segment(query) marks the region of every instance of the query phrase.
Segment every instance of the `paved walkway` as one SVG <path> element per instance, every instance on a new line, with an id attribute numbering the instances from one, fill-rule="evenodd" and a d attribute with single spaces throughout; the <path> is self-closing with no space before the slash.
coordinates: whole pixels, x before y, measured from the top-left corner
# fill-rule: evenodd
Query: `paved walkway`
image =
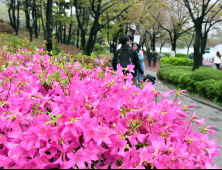
<path id="1" fill-rule="evenodd" d="M 210 134 L 210 139 L 218 138 L 217 139 L 217 144 L 222 146 L 222 113 L 221 111 L 208 106 L 202 104 L 188 97 L 184 96 L 181 96 L 177 99 L 180 99 L 186 106 L 194 104 L 196 104 L 196 107 L 190 109 L 191 112 L 195 111 L 197 115 L 198 119 L 202 119 L 204 115 L 205 117 L 205 127 L 212 125 L 216 126 L 215 127 L 214 130 L 218 131 L 216 136 L 214 136 Z M 161 81 L 157 80 L 155 85 L 156 89 L 162 92 L 166 92 L 170 90 L 172 90 L 167 87 Z M 222 169 L 222 152 L 219 157 L 215 158 L 215 162 L 212 164 L 218 164 Z M 157 72 L 148 70 L 146 66 L 146 69 L 145 74 L 149 74 L 157 77 Z M 196 131 L 197 129 L 200 133 L 200 130 L 196 124 L 195 126 L 194 125 Z M 175 94 L 173 94 L 169 97 L 171 98 L 175 98 Z M 148 63 L 148 60 L 146 60 L 144 61 Z"/>
<path id="2" fill-rule="evenodd" d="M 152 60 L 151 62 L 151 66 L 149 66 L 149 64 L 148 60 L 144 59 L 145 67 L 147 70 L 151 70 L 152 71 L 157 72 L 160 66 L 160 59 L 157 59 L 156 66 L 154 66 L 154 62 Z M 145 57 L 146 59 L 146 56 Z"/>

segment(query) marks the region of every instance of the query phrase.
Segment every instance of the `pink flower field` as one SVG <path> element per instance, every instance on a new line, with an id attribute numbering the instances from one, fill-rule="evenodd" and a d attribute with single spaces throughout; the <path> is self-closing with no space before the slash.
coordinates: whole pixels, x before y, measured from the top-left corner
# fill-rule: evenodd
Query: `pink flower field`
<path id="1" fill-rule="evenodd" d="M 142 83 L 142 90 L 131 84 L 132 74 L 123 75 L 121 65 L 115 74 L 111 68 L 106 66 L 107 62 L 104 58 L 100 60 L 101 66 L 95 68 L 91 68 L 79 62 L 66 63 L 64 59 L 60 62 L 54 57 L 50 57 L 38 48 L 36 51 L 30 52 L 22 50 L 15 54 L 2 54 L 7 64 L 3 65 L 0 74 L 0 167 L 7 169 L 40 169 L 57 168 L 61 169 L 80 168 L 94 169 L 107 168 L 115 169 L 119 168 L 134 169 L 138 168 L 145 169 L 203 169 L 220 168 L 214 163 L 214 158 L 219 156 L 219 150 L 220 146 L 216 144 L 216 139 L 210 140 L 208 136 L 217 134 L 211 127 L 204 127 L 205 118 L 198 119 L 195 112 L 191 113 L 188 109 L 195 106 L 185 106 L 182 101 L 177 101 L 176 97 L 186 91 L 171 91 L 164 93 L 155 90 L 155 86 L 150 83 Z M 199 124 L 199 131 L 194 131 L 193 124 Z M 167 99 L 171 93 L 175 93 L 175 99 Z M 128 70 L 132 70 L 133 66 L 129 66 Z M 162 98 L 159 102 L 156 97 Z"/>

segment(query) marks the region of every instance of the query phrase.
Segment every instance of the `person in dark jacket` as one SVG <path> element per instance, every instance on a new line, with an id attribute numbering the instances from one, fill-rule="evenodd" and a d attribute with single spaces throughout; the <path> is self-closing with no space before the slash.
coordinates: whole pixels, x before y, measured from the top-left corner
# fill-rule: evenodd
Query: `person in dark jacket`
<path id="1" fill-rule="evenodd" d="M 156 66 L 156 63 L 158 55 L 156 52 L 156 51 L 155 49 L 152 55 L 153 60 L 154 62 L 154 66 Z"/>
<path id="2" fill-rule="evenodd" d="M 134 73 L 130 73 L 133 75 L 133 84 L 136 85 L 137 79 L 137 70 L 139 71 L 142 76 L 142 77 L 146 77 L 143 70 L 142 70 L 138 55 L 136 54 L 138 53 L 129 46 L 131 43 L 129 37 L 129 36 L 125 35 L 127 36 L 122 36 L 119 41 L 123 44 L 122 45 L 121 49 L 117 50 L 112 61 L 112 65 L 114 70 L 116 71 L 117 70 L 118 58 L 124 57 L 129 57 L 129 60 L 133 63 L 131 64 L 135 65 L 134 69 Z M 124 53 L 120 51 L 127 51 L 127 56 L 123 56 L 124 55 Z"/>
<path id="3" fill-rule="evenodd" d="M 147 57 L 149 62 L 149 66 L 151 66 L 152 56 L 152 52 L 148 49 L 147 53 Z"/>

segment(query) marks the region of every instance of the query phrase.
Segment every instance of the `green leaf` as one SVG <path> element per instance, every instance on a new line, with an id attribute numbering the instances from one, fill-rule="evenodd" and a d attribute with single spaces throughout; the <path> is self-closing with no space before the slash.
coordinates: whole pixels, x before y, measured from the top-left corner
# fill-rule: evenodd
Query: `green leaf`
<path id="1" fill-rule="evenodd" d="M 66 69 L 65 65 L 63 65 L 63 68 L 66 73 L 67 71 L 67 67 Z"/>
<path id="2" fill-rule="evenodd" d="M 136 120 L 133 121 L 133 126 L 136 126 Z"/>
<path id="3" fill-rule="evenodd" d="M 54 119 L 54 116 L 49 112 L 48 112 L 52 119 Z"/>
<path id="4" fill-rule="evenodd" d="M 61 78 L 59 70 L 58 72 L 57 70 L 56 75 L 57 79 L 60 79 Z"/>
<path id="5" fill-rule="evenodd" d="M 7 78 L 5 76 L 4 78 L 7 83 Z"/>
<path id="6" fill-rule="evenodd" d="M 142 126 L 142 124 L 140 124 L 136 126 L 136 129 Z"/>
<path id="7" fill-rule="evenodd" d="M 38 109 L 40 102 L 41 101 L 39 101 L 36 106 L 36 110 L 38 110 Z"/>
<path id="8" fill-rule="evenodd" d="M 54 119 L 54 121 L 57 121 L 62 115 L 63 114 L 58 114 Z"/>
<path id="9" fill-rule="evenodd" d="M 101 78 L 102 74 L 101 70 L 98 74 L 98 77 Z"/>
<path id="10" fill-rule="evenodd" d="M 65 86 L 67 86 L 69 80 L 67 78 L 66 80 L 68 81 L 65 82 Z"/>
<path id="11" fill-rule="evenodd" d="M 52 76 L 53 75 L 49 75 L 48 79 L 49 81 L 50 82 L 51 82 Z"/>
<path id="12" fill-rule="evenodd" d="M 126 121 L 129 126 L 131 127 L 131 124 L 127 121 Z"/>
<path id="13" fill-rule="evenodd" d="M 33 104 L 32 102 L 33 108 L 34 111 L 35 109 L 34 102 Z"/>
<path id="14" fill-rule="evenodd" d="M 51 121 L 49 121 L 45 123 L 46 125 L 54 122 L 52 119 Z"/>

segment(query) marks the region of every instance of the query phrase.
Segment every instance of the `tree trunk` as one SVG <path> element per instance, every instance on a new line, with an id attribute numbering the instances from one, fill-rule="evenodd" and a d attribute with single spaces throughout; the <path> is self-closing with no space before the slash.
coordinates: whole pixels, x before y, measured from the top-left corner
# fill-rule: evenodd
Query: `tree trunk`
<path id="1" fill-rule="evenodd" d="M 32 14 L 33 22 L 33 26 L 35 33 L 35 38 L 38 38 L 38 33 L 37 22 L 37 18 L 36 5 L 35 0 L 33 0 L 32 9 Z"/>
<path id="2" fill-rule="evenodd" d="M 78 25 L 77 36 L 77 48 L 79 48 L 79 27 Z"/>
<path id="3" fill-rule="evenodd" d="M 20 22 L 19 19 L 19 11 L 20 1 L 17 0 L 17 23 L 16 30 L 16 34 L 18 37 L 19 27 Z"/>
<path id="4" fill-rule="evenodd" d="M 38 38 L 38 30 L 37 21 L 37 17 L 34 22 L 34 28 L 35 34 L 35 38 Z"/>
<path id="5" fill-rule="evenodd" d="M 63 43 L 63 25 L 61 23 L 60 30 L 60 42 Z"/>
<path id="6" fill-rule="evenodd" d="M 99 21 L 101 6 L 101 0 L 100 3 L 97 4 L 97 8 L 94 21 L 90 31 L 89 40 L 88 40 L 86 49 L 87 51 L 87 55 L 90 56 L 92 51 L 93 51 L 94 45 L 96 40 L 97 32 L 98 34 L 99 25 Z"/>
<path id="7" fill-rule="evenodd" d="M 56 21 L 56 38 L 55 36 L 56 42 L 56 47 L 58 44 L 58 26 Z"/>
<path id="8" fill-rule="evenodd" d="M 52 34 L 51 36 L 52 31 L 51 26 L 52 28 L 52 4 L 53 0 L 47 0 L 47 13 L 46 18 L 47 22 L 46 27 L 47 25 L 47 41 L 46 48 L 47 46 L 47 51 L 50 52 L 52 51 Z"/>
<path id="9" fill-rule="evenodd" d="M 41 28 L 40 17 L 39 20 L 39 28 L 38 26 L 39 30 L 39 34 L 40 32 L 40 26 Z"/>
<path id="10" fill-rule="evenodd" d="M 200 68 L 198 67 L 202 65 L 202 61 L 201 46 L 201 38 L 202 26 L 200 22 L 199 24 L 195 24 L 195 35 L 194 50 L 194 59 L 193 72 L 195 69 L 199 69 Z"/>
<path id="11" fill-rule="evenodd" d="M 57 35 L 57 40 L 59 44 L 60 42 L 60 31 L 61 27 L 60 29 L 60 23 L 58 28 Z"/>
<path id="12" fill-rule="evenodd" d="M 12 4 L 12 0 L 11 3 L 9 7 L 8 11 L 10 22 L 12 27 L 14 28 L 13 20 L 12 19 L 11 12 L 13 5 Z"/>
<path id="13" fill-rule="evenodd" d="M 44 34 L 44 40 L 47 40 L 48 39 L 47 34 L 47 29 L 45 19 L 44 9 L 44 5 L 43 0 L 41 0 L 41 16 L 43 28 Z"/>
<path id="14" fill-rule="evenodd" d="M 162 48 L 166 42 L 164 42 L 161 44 L 160 51 L 161 53 Z"/>
<path id="15" fill-rule="evenodd" d="M 91 29 L 88 42 L 87 43 L 87 47 L 86 48 L 88 57 L 89 56 L 90 56 L 93 50 L 96 38 L 97 32 L 95 26 L 94 29 Z"/>
<path id="16" fill-rule="evenodd" d="M 28 7 L 29 3 L 28 5 L 28 0 L 25 0 L 25 10 L 26 24 L 26 29 L 29 30 L 30 24 L 30 19 Z"/>
<path id="17" fill-rule="evenodd" d="M 127 35 L 128 31 L 128 23 L 127 26 L 125 30 L 125 35 Z"/>
<path id="18" fill-rule="evenodd" d="M 33 39 L 32 33 L 33 29 L 32 31 L 32 26 L 29 26 L 30 35 L 30 39 L 31 43 Z"/>
<path id="19" fill-rule="evenodd" d="M 205 50 L 207 42 L 208 33 L 209 32 L 205 33 L 203 37 L 201 37 L 201 43 L 202 41 L 201 46 L 202 44 L 201 49 L 201 53 L 204 54 L 205 54 Z"/>
<path id="20" fill-rule="evenodd" d="M 64 42 L 62 43 L 66 44 L 66 25 L 64 25 L 64 31 L 63 29 L 64 33 Z"/>
<path id="21" fill-rule="evenodd" d="M 154 51 L 155 51 L 155 47 L 156 39 L 156 35 L 154 33 L 153 37 L 152 42 L 153 47 L 152 45 Z"/>
<path id="22" fill-rule="evenodd" d="M 71 38 L 72 34 L 71 30 L 72 28 L 72 2 L 71 4 L 71 13 L 70 18 L 71 16 L 71 21 L 69 29 L 69 34 L 67 42 L 67 45 L 71 44 L 70 43 Z"/>
<path id="23" fill-rule="evenodd" d="M 177 40 L 174 35 L 172 46 L 172 48 L 175 52 L 176 54 L 176 44 Z"/>
<path id="24" fill-rule="evenodd" d="M 71 28 L 72 28 L 72 24 L 70 24 L 69 30 L 69 34 L 67 42 L 67 45 L 71 44 L 70 43 L 72 33 Z"/>
<path id="25" fill-rule="evenodd" d="M 15 10 L 15 0 L 12 0 L 13 4 L 12 11 L 12 17 L 13 25 L 16 32 L 17 29 L 16 23 Z"/>

